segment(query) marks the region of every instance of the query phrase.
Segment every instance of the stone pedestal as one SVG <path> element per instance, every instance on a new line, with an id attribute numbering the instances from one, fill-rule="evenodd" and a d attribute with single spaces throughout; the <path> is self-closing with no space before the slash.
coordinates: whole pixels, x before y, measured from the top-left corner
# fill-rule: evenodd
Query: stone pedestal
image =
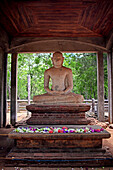
<path id="1" fill-rule="evenodd" d="M 102 147 L 102 139 L 111 137 L 109 133 L 105 130 L 98 133 L 99 132 L 89 133 L 91 132 L 83 133 L 43 133 L 35 132 L 30 133 L 24 132 L 25 133 L 16 132 L 11 132 L 8 137 L 15 140 L 15 146 L 10 152 L 7 156 L 7 160 L 6 165 L 9 166 L 26 166 L 33 167 L 31 166 L 40 167 L 57 167 L 55 168 L 62 167 L 76 167 L 81 166 L 79 167 L 93 166 L 91 167 L 98 166 L 106 166 L 111 165 L 113 160 L 112 156 L 106 149 Z M 28 125 L 25 127 L 33 127 L 34 129 L 39 128 L 43 128 L 47 126 L 50 127 L 59 127 L 61 128 L 64 123 L 67 128 L 75 129 L 77 128 L 79 129 L 85 127 L 96 129 L 102 129 L 98 126 L 85 125 L 89 123 L 85 117 L 85 112 L 90 109 L 90 105 L 85 104 L 81 102 L 80 104 L 62 105 L 39 105 L 33 104 L 26 107 L 28 111 L 32 112 L 31 118 L 27 120 Z"/>
<path id="2" fill-rule="evenodd" d="M 9 163 L 10 165 L 19 166 L 36 166 L 40 167 L 44 166 L 49 167 L 67 167 L 67 166 L 71 167 L 82 166 L 80 167 L 89 166 L 104 166 L 111 165 L 113 159 L 111 155 L 105 150 L 107 149 L 102 148 L 102 139 L 111 137 L 110 136 L 110 134 L 105 130 L 99 133 L 95 132 L 96 133 L 59 133 L 51 134 L 27 133 L 20 133 L 12 132 L 8 135 L 9 137 L 10 138 L 15 140 L 15 146 L 12 150 L 8 155 L 7 157 L 8 159 L 7 164 Z M 74 125 L 70 125 L 69 128 L 80 128 L 84 126 L 82 125 Z M 96 129 L 100 129 L 102 127 L 96 126 L 88 126 Z M 37 127 L 44 127 L 46 126 L 41 125 Z M 38 126 L 32 126 L 35 128 Z M 59 127 L 61 127 L 60 124 Z"/>
<path id="3" fill-rule="evenodd" d="M 105 138 L 109 138 L 110 136 L 110 134 L 105 130 L 101 132 L 87 133 L 52 133 L 54 134 L 48 133 L 23 133 L 11 132 L 8 136 L 10 137 L 8 138 L 15 139 L 16 141 L 16 147 L 19 148 L 33 148 L 42 149 L 47 148 L 51 149 L 55 148 L 57 149 L 61 148 L 66 149 L 85 148 L 102 148 L 102 139 Z M 69 125 L 66 127 L 71 128 L 75 128 L 73 129 L 80 128 L 78 129 L 85 127 L 96 129 L 101 129 L 101 127 L 96 125 L 91 126 L 91 125 L 84 126 L 78 125 Z M 32 127 L 36 129 L 38 127 L 47 127 L 43 125 L 41 126 L 33 125 Z M 53 125 L 53 127 L 61 127 L 61 125 Z"/>
<path id="4" fill-rule="evenodd" d="M 89 122 L 85 116 L 85 112 L 86 112 L 90 109 L 90 105 L 82 103 L 78 104 L 74 104 L 64 105 L 39 105 L 33 104 L 26 106 L 26 109 L 32 113 L 31 118 L 27 120 L 27 124 L 39 125 L 40 124 L 59 124 L 59 125 L 66 124 L 72 124 L 85 125 L 89 123 Z"/>

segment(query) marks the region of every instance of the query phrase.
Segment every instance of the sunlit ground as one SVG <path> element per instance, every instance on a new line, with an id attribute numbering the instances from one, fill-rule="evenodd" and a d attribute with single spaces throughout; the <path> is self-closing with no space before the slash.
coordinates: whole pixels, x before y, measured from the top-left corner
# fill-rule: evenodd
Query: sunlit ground
<path id="1" fill-rule="evenodd" d="M 25 117 L 29 117 L 31 114 L 32 113 L 27 113 L 27 111 L 21 111 L 17 113 L 17 122 L 23 120 L 27 118 Z M 10 124 L 10 112 L 7 113 L 7 117 L 6 120 L 7 118 L 6 124 Z"/>

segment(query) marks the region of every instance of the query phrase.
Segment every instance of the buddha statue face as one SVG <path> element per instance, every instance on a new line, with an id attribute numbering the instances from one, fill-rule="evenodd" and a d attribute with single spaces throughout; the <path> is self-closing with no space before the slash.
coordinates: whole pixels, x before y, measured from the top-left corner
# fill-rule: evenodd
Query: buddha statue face
<path id="1" fill-rule="evenodd" d="M 63 53 L 57 52 L 56 52 L 53 54 L 52 61 L 55 68 L 59 68 L 62 67 L 63 62 L 64 58 L 62 54 Z"/>

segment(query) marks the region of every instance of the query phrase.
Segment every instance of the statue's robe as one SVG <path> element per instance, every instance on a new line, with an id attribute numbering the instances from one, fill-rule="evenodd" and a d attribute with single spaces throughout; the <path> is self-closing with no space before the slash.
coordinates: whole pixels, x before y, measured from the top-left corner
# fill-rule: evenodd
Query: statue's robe
<path id="1" fill-rule="evenodd" d="M 34 96 L 33 98 L 33 102 L 37 104 L 72 104 L 79 103 L 83 103 L 84 97 L 81 95 L 69 92 L 71 93 L 67 94 L 57 95 L 52 95 L 47 93 L 40 95 Z"/>

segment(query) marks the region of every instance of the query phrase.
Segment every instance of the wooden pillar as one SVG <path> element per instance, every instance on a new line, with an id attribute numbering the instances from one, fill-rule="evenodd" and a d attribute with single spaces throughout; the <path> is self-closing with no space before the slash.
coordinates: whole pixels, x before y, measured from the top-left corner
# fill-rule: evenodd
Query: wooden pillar
<path id="1" fill-rule="evenodd" d="M 4 53 L 2 49 L 0 49 L 0 127 L 3 127 L 3 96 L 4 92 L 3 94 L 4 88 Z"/>
<path id="2" fill-rule="evenodd" d="M 97 86 L 98 100 L 98 117 L 99 121 L 104 121 L 104 73 L 103 58 L 103 53 L 104 52 L 98 51 L 97 56 Z"/>
<path id="3" fill-rule="evenodd" d="M 108 53 L 107 58 L 108 72 L 108 97 L 109 109 L 108 113 L 109 111 L 109 123 L 113 123 L 113 54 L 112 50 Z"/>
<path id="4" fill-rule="evenodd" d="M 11 124 L 14 126 L 17 120 L 17 53 L 13 53 L 12 55 L 11 68 L 11 117 L 10 115 L 11 119 Z"/>
<path id="5" fill-rule="evenodd" d="M 3 101 L 3 127 L 7 126 L 6 125 L 6 121 L 7 109 L 7 53 L 4 53 L 4 88 Z"/>
<path id="6" fill-rule="evenodd" d="M 0 81 L 1 79 L 0 84 L 0 127 L 4 127 L 6 126 L 6 122 L 7 106 L 7 53 L 4 53 L 2 50 L 0 53 Z"/>

